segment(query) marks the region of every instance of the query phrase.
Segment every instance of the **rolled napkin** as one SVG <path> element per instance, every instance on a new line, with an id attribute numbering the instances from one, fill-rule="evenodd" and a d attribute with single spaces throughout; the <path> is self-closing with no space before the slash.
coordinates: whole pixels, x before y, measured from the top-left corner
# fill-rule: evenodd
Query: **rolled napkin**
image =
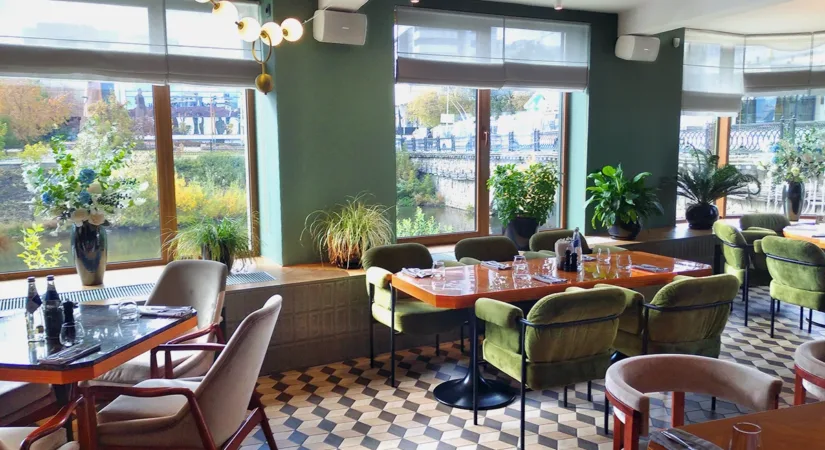
<path id="1" fill-rule="evenodd" d="M 504 263 L 502 263 L 494 261 L 483 261 L 481 264 L 482 266 L 496 270 L 507 270 L 512 268 L 511 266 Z"/>
<path id="2" fill-rule="evenodd" d="M 567 283 L 568 281 L 567 279 L 554 277 L 545 275 L 537 274 L 532 274 L 532 278 L 538 281 L 543 282 L 549 284 L 558 284 Z"/>
<path id="3" fill-rule="evenodd" d="M 65 365 L 91 354 L 99 351 L 101 347 L 100 344 L 94 344 L 90 343 L 86 344 L 77 345 L 64 349 L 39 360 L 38 363 L 45 365 Z"/>
<path id="4" fill-rule="evenodd" d="M 679 429 L 671 428 L 667 430 L 656 432 L 650 434 L 650 440 L 660 445 L 668 450 L 723 450 L 722 448 L 708 441 Z M 665 433 L 671 434 L 669 438 Z"/>
<path id="5" fill-rule="evenodd" d="M 432 276 L 432 270 L 430 269 L 406 268 L 402 268 L 402 273 L 411 277 L 416 278 L 426 278 Z"/>
<path id="6" fill-rule="evenodd" d="M 660 273 L 668 272 L 671 270 L 663 267 L 659 267 L 648 264 L 641 264 L 639 265 L 631 265 L 632 268 L 640 270 L 649 272 Z"/>
<path id="7" fill-rule="evenodd" d="M 597 258 L 591 255 L 582 255 L 581 257 L 581 261 L 586 262 L 595 261 L 596 259 Z"/>
<path id="8" fill-rule="evenodd" d="M 175 318 L 179 318 L 191 316 L 195 310 L 189 306 L 176 307 L 164 306 L 139 306 L 138 310 L 141 316 Z"/>

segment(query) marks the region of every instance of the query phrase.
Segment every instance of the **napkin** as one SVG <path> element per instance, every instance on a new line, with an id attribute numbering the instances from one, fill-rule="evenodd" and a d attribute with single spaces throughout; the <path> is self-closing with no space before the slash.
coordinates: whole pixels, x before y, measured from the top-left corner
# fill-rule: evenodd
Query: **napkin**
<path id="1" fill-rule="evenodd" d="M 560 284 L 568 282 L 566 279 L 543 275 L 535 274 L 531 276 L 533 279 L 549 284 Z"/>
<path id="2" fill-rule="evenodd" d="M 669 272 L 670 269 L 667 268 L 654 266 L 649 264 L 642 264 L 640 265 L 631 265 L 632 268 L 640 270 L 649 272 L 660 273 Z"/>
<path id="3" fill-rule="evenodd" d="M 489 268 L 497 270 L 506 270 L 511 268 L 512 267 L 506 264 L 494 261 L 484 261 L 480 264 L 482 265 Z"/>
<path id="4" fill-rule="evenodd" d="M 710 442 L 682 430 L 671 428 L 666 431 L 676 436 L 689 445 L 688 449 L 695 450 L 723 450 L 722 448 Z M 668 450 L 686 450 L 686 447 L 680 443 L 670 439 L 663 435 L 662 432 L 655 432 L 650 434 L 650 440 L 662 446 Z"/>
<path id="5" fill-rule="evenodd" d="M 138 310 L 141 316 L 172 318 L 179 318 L 191 316 L 195 310 L 189 306 L 176 307 L 162 306 L 139 306 Z"/>
<path id="6" fill-rule="evenodd" d="M 57 352 L 39 360 L 39 364 L 50 365 L 64 365 L 91 354 L 99 351 L 101 347 L 100 344 L 94 344 L 90 343 L 73 346 Z"/>
<path id="7" fill-rule="evenodd" d="M 403 268 L 402 273 L 411 277 L 416 278 L 426 278 L 432 276 L 432 271 L 428 269 L 408 268 Z"/>

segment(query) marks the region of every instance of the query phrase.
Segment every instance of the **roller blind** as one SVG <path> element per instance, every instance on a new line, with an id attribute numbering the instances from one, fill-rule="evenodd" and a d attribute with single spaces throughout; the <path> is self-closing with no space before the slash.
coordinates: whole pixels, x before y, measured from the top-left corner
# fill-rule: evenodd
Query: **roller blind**
<path id="1" fill-rule="evenodd" d="M 744 78 L 745 91 L 749 94 L 759 94 L 778 93 L 811 89 L 812 56 L 814 39 L 814 34 L 793 34 L 786 35 L 746 36 L 746 43 L 744 67 L 745 71 Z"/>
<path id="2" fill-rule="evenodd" d="M 250 45 L 240 40 L 232 24 L 212 17 L 210 5 L 190 0 L 0 0 L 0 75 L 44 77 L 161 83 L 172 82 L 227 85 L 251 87 L 260 69 L 251 56 Z M 242 16 L 260 17 L 258 3 L 234 1 Z"/>
<path id="3" fill-rule="evenodd" d="M 527 87 L 567 90 L 583 90 L 587 88 L 589 57 L 589 26 L 584 24 L 511 18 L 498 16 L 457 13 L 405 7 L 396 9 L 396 78 L 398 82 L 476 87 L 482 88 Z"/>
<path id="4" fill-rule="evenodd" d="M 741 99 L 744 93 L 743 76 L 744 46 L 744 38 L 740 36 L 692 30 L 686 30 L 683 72 L 683 85 L 682 110 L 689 114 L 711 114 L 723 116 L 732 116 L 738 114 L 741 106 Z"/>

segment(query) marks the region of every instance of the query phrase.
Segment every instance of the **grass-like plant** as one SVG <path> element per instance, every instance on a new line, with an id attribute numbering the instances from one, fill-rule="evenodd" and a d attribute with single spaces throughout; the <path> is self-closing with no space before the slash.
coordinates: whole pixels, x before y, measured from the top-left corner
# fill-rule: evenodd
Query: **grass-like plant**
<path id="1" fill-rule="evenodd" d="M 737 167 L 728 164 L 719 168 L 719 157 L 707 150 L 692 149 L 692 153 L 696 158 L 696 165 L 679 168 L 676 181 L 678 195 L 686 198 L 689 204 L 710 205 L 718 199 L 728 196 L 735 195 L 751 196 L 760 193 L 761 185 L 757 177 L 742 173 Z M 756 185 L 756 191 L 751 190 L 752 185 Z"/>
<path id="2" fill-rule="evenodd" d="M 231 270 L 233 264 L 236 259 L 245 260 L 254 257 L 254 249 L 257 243 L 257 238 L 250 235 L 246 221 L 234 218 L 223 218 L 218 220 L 210 218 L 206 218 L 201 221 L 188 226 L 179 231 L 167 244 L 168 248 L 175 259 L 198 258 L 222 262 Z"/>
<path id="3" fill-rule="evenodd" d="M 382 205 L 368 204 L 365 200 L 366 194 L 362 193 L 354 197 L 350 197 L 343 203 L 330 210 L 318 210 L 311 213 L 306 217 L 304 232 L 309 233 L 322 258 L 326 255 L 329 262 L 343 268 L 356 268 L 360 266 L 361 255 L 370 248 L 377 246 L 391 244 L 393 237 L 393 230 L 391 221 L 387 217 L 388 208 Z"/>

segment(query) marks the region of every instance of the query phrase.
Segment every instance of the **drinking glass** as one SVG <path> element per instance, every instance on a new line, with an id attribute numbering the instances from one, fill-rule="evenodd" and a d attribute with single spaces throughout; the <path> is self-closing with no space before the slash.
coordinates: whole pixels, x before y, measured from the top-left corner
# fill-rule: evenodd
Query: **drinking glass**
<path id="1" fill-rule="evenodd" d="M 606 248 L 597 248 L 596 251 L 597 262 L 602 264 L 609 265 L 611 256 L 610 249 Z"/>
<path id="2" fill-rule="evenodd" d="M 734 425 L 731 439 L 729 447 L 729 450 L 761 450 L 761 427 L 755 424 L 743 422 Z"/>
<path id="3" fill-rule="evenodd" d="M 85 336 L 85 332 L 82 326 L 79 322 L 72 323 L 63 323 L 59 337 L 59 342 L 64 346 L 69 347 L 81 343 Z"/>
<path id="4" fill-rule="evenodd" d="M 514 279 L 529 279 L 530 277 L 528 265 L 526 259 L 523 255 L 518 255 L 514 257 L 513 266 L 513 275 Z"/>
<path id="5" fill-rule="evenodd" d="M 619 270 L 626 271 L 630 271 L 632 264 L 632 257 L 628 254 L 616 254 L 616 265 Z"/>
<path id="6" fill-rule="evenodd" d="M 126 300 L 118 303 L 118 315 L 121 321 L 131 321 L 139 319 L 139 313 L 137 305 L 135 301 L 131 300 Z"/>
<path id="7" fill-rule="evenodd" d="M 433 287 L 439 288 L 443 288 L 445 282 L 446 274 L 446 267 L 444 261 L 434 261 L 432 268 L 432 281 Z"/>
<path id="8" fill-rule="evenodd" d="M 548 276 L 554 276 L 556 262 L 556 258 L 546 258 L 542 266 L 542 274 Z"/>

